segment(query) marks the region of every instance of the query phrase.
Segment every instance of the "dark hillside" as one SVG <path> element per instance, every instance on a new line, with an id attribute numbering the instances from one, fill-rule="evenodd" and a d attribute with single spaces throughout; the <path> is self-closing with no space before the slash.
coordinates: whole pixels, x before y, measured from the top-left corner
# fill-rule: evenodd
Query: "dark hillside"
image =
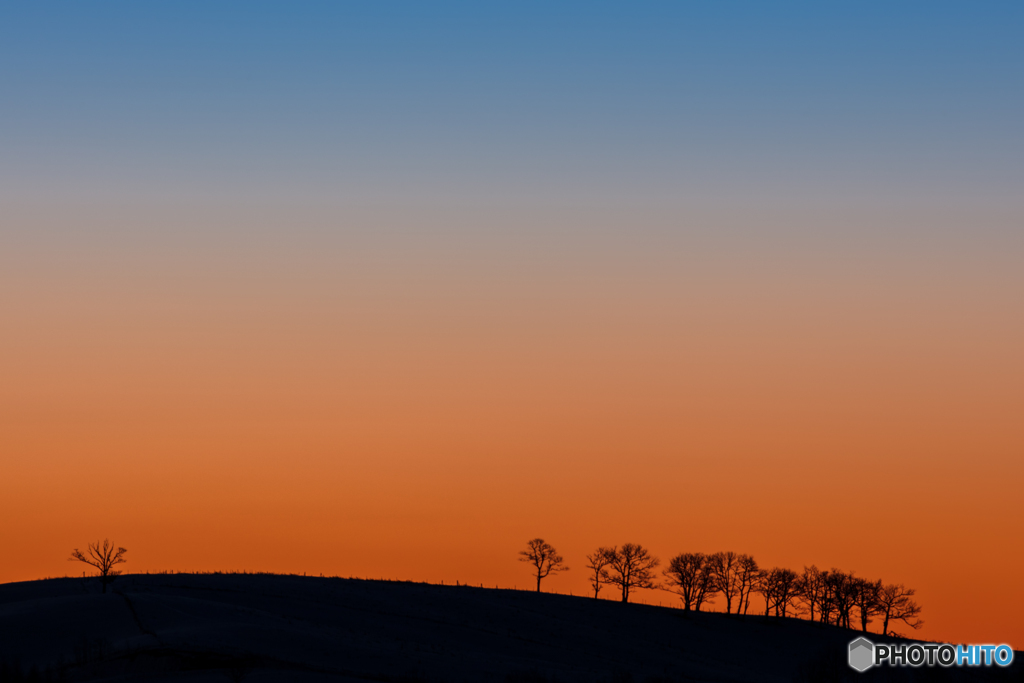
<path id="1" fill-rule="evenodd" d="M 856 633 L 800 620 L 685 613 L 675 609 L 519 591 L 362 580 L 268 575 L 133 575 L 120 578 L 105 596 L 93 580 L 59 579 L 0 585 L 0 677 L 12 680 L 123 681 L 557 681 L 741 681 L 980 680 L 1020 680 L 1019 660 L 1013 671 L 939 670 L 853 672 L 846 666 L 846 646 Z"/>

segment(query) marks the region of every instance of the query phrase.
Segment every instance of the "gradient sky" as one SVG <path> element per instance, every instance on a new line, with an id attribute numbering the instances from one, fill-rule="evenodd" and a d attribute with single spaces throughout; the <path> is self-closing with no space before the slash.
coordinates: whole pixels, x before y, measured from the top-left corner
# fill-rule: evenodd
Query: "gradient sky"
<path id="1" fill-rule="evenodd" d="M 458 3 L 106 3 L 0 6 L 0 549 L 0 582 L 80 572 L 65 560 L 71 549 L 106 536 L 129 549 L 129 570 L 266 570 L 529 586 L 529 571 L 515 559 L 526 540 L 540 535 L 560 548 L 573 570 L 546 583 L 551 590 L 585 592 L 584 554 L 599 545 L 643 542 L 664 560 L 682 551 L 749 551 L 764 565 L 834 567 L 917 587 L 928 638 L 1023 645 L 1024 333 L 1024 7 L 1019 3 Z M 673 595 L 648 592 L 642 599 L 670 603 Z"/>

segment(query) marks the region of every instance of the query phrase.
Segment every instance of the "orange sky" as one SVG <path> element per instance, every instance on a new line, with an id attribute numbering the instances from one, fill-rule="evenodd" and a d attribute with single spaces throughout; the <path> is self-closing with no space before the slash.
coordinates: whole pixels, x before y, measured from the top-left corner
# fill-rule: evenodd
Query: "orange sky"
<path id="1" fill-rule="evenodd" d="M 515 556 L 526 540 L 540 535 L 561 549 L 573 570 L 545 582 L 550 590 L 585 592 L 584 554 L 598 546 L 640 541 L 665 560 L 682 551 L 750 552 L 764 565 L 837 567 L 918 588 L 928 638 L 1023 645 L 1019 494 L 1024 476 L 1024 374 L 1020 276 L 1009 256 L 942 251 L 914 255 L 827 249 L 806 252 L 584 244 L 551 238 L 532 250 L 518 244 L 445 242 L 404 253 L 369 245 L 291 251 L 259 248 L 161 249 L 105 244 L 7 256 L 0 306 L 5 321 L 0 342 L 0 548 L 0 582 L 80 572 L 65 559 L 72 548 L 106 536 L 129 549 L 127 570 L 264 570 L 530 586 L 529 571 Z M 647 593 L 644 600 L 671 602 L 668 593 Z"/>
<path id="2" fill-rule="evenodd" d="M 67 555 L 104 536 L 129 549 L 127 570 L 239 570 L 318 573 L 528 587 L 531 575 L 516 553 L 538 535 L 557 546 L 573 569 L 545 582 L 552 591 L 586 593 L 585 554 L 602 545 L 642 542 L 664 561 L 685 550 L 750 552 L 763 566 L 838 568 L 915 587 L 924 610 L 923 638 L 1024 646 L 1024 513 L 1024 135 L 1024 3 L 734 3 L 302 3 L 120 3 L 5 3 L 0 18 L 0 583 L 82 572 Z M 647 592 L 646 600 L 672 602 L 671 594 Z"/>

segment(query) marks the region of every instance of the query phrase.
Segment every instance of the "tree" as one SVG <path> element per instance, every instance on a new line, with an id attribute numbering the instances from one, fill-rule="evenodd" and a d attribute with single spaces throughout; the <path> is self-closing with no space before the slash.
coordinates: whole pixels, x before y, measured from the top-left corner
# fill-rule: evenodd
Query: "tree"
<path id="1" fill-rule="evenodd" d="M 799 598 L 808 609 L 809 620 L 813 622 L 815 618 L 816 607 L 820 616 L 823 615 L 822 606 L 823 573 L 814 565 L 807 567 L 805 565 L 800 581 L 800 593 Z"/>
<path id="2" fill-rule="evenodd" d="M 591 584 L 594 589 L 594 597 L 597 598 L 603 583 L 604 574 L 604 570 L 613 560 L 616 552 L 614 548 L 600 547 L 591 554 L 586 556 L 588 563 L 586 567 L 592 571 Z"/>
<path id="3" fill-rule="evenodd" d="M 915 595 L 915 589 L 908 589 L 902 584 L 888 584 L 880 587 L 878 594 L 878 612 L 883 618 L 883 626 L 882 633 L 887 635 L 890 621 L 902 621 L 912 628 L 917 629 L 923 625 L 923 621 L 917 618 L 921 611 L 921 607 L 911 598 Z"/>
<path id="4" fill-rule="evenodd" d="M 850 614 L 854 606 L 854 578 L 852 574 L 833 568 L 824 577 L 827 595 L 830 602 L 829 605 L 835 616 L 833 623 L 846 628 L 850 628 Z"/>
<path id="5" fill-rule="evenodd" d="M 777 567 L 761 573 L 756 589 L 762 594 L 765 600 L 765 616 L 769 616 L 774 607 L 776 617 L 786 617 L 787 609 L 799 593 L 799 577 L 793 570 Z"/>
<path id="6" fill-rule="evenodd" d="M 551 574 L 567 570 L 562 557 L 557 552 L 555 548 L 539 537 L 528 542 L 527 550 L 518 552 L 522 556 L 518 560 L 533 564 L 534 572 L 537 582 L 537 592 L 541 591 L 541 580 Z"/>
<path id="7" fill-rule="evenodd" d="M 818 604 L 821 623 L 840 623 L 838 604 L 837 591 L 841 593 L 841 576 L 835 576 L 838 571 L 834 569 L 830 571 L 826 570 L 819 573 L 818 596 Z M 832 615 L 836 615 L 834 621 Z"/>
<path id="8" fill-rule="evenodd" d="M 649 550 L 638 544 L 628 543 L 623 545 L 621 549 L 613 546 L 608 567 L 602 571 L 602 578 L 608 583 L 618 586 L 621 591 L 622 601 L 627 603 L 631 591 L 635 589 L 647 589 L 656 587 L 653 570 L 660 564 L 660 560 L 650 554 Z"/>
<path id="9" fill-rule="evenodd" d="M 747 614 L 750 598 L 750 594 L 757 582 L 760 572 L 758 565 L 754 558 L 749 555 L 743 554 L 739 556 L 737 573 L 738 577 L 738 596 L 737 613 L 740 613 L 740 605 L 742 604 L 743 614 Z"/>
<path id="10" fill-rule="evenodd" d="M 777 589 L 776 595 L 777 599 L 777 616 L 786 617 L 788 608 L 792 606 L 799 594 L 800 586 L 799 574 L 792 570 L 787 568 L 778 571 L 775 578 Z"/>
<path id="11" fill-rule="evenodd" d="M 851 588 L 852 602 L 857 607 L 863 632 L 867 632 L 867 628 L 872 616 L 880 614 L 880 607 L 878 601 L 880 591 L 882 587 L 881 579 L 874 582 L 858 577 L 852 577 Z"/>
<path id="12" fill-rule="evenodd" d="M 740 560 L 741 556 L 731 551 L 716 553 L 708 557 L 709 569 L 713 578 L 713 586 L 716 592 L 720 592 L 726 600 L 726 613 L 730 614 L 733 598 L 738 596 L 740 589 Z M 740 610 L 740 604 L 737 604 L 737 614 Z"/>
<path id="13" fill-rule="evenodd" d="M 668 566 L 663 572 L 668 581 L 668 590 L 679 595 L 683 601 L 684 609 L 688 611 L 692 608 L 699 612 L 701 606 L 716 590 L 713 563 L 713 556 L 709 556 L 702 553 L 683 553 L 672 558 Z"/>
<path id="14" fill-rule="evenodd" d="M 95 567 L 99 572 L 99 576 L 103 591 L 105 594 L 107 585 L 123 572 L 113 569 L 117 565 L 126 562 L 123 555 L 128 551 L 122 547 L 115 548 L 106 538 L 102 543 L 89 543 L 86 554 L 75 548 L 68 561 L 79 561 Z"/>

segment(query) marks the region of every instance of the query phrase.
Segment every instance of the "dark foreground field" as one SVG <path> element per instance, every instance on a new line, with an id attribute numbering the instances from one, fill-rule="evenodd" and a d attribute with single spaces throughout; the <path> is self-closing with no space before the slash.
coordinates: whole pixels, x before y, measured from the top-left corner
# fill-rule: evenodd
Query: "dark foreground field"
<path id="1" fill-rule="evenodd" d="M 854 632 L 798 620 L 687 613 L 674 609 L 519 591 L 314 577 L 227 574 L 223 575 L 137 575 L 121 577 L 104 596 L 95 580 L 59 579 L 0 585 L 0 680 L 135 681 L 412 681 L 731 681 L 1021 680 L 1019 664 L 1013 670 L 873 670 L 859 675 L 846 666 L 846 648 Z"/>

